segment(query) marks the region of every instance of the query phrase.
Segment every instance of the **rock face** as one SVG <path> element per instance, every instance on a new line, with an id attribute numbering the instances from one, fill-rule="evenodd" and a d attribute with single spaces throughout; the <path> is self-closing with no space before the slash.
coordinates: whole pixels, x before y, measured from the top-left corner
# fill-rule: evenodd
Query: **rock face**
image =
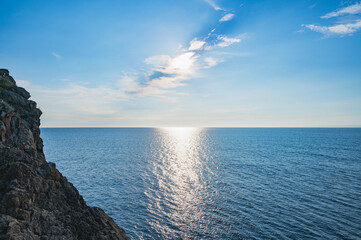
<path id="1" fill-rule="evenodd" d="M 45 239 L 129 239 L 125 234 L 124 230 L 117 226 L 114 221 L 99 208 L 87 206 L 75 187 L 57 170 L 55 164 L 46 162 L 43 150 L 43 143 L 40 137 L 40 116 L 42 112 L 36 107 L 36 103 L 30 99 L 30 95 L 24 88 L 18 87 L 7 69 L 0 69 L 0 239 L 24 239 L 28 240 Z"/>

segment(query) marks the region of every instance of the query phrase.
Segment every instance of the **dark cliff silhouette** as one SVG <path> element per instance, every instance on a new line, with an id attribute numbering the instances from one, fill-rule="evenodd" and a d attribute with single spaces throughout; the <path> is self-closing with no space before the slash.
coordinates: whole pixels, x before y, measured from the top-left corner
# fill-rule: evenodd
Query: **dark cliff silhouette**
<path id="1" fill-rule="evenodd" d="M 115 222 L 100 208 L 87 206 L 75 187 L 57 170 L 55 164 L 46 161 L 43 151 L 43 142 L 40 136 L 40 117 L 42 113 L 36 106 L 36 102 L 29 100 L 30 94 L 23 88 L 16 86 L 15 80 L 9 75 L 9 71 L 5 69 L 0 69 L 0 239 L 87 239 L 129 239 L 126 235 L 124 230 L 117 226 Z"/>

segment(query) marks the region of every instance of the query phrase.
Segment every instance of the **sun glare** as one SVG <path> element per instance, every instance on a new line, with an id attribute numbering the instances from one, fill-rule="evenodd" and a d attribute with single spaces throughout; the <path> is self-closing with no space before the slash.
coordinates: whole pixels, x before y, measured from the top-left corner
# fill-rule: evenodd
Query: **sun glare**
<path id="1" fill-rule="evenodd" d="M 189 72 L 191 71 L 193 66 L 196 59 L 194 56 L 195 53 L 193 52 L 186 52 L 188 53 L 184 53 L 178 56 L 173 59 L 169 66 L 169 69 L 176 72 L 180 71 L 185 72 Z"/>
<path id="2" fill-rule="evenodd" d="M 164 128 L 160 128 L 163 130 L 173 137 L 177 139 L 182 139 L 190 137 L 195 132 L 199 129 L 198 128 L 192 127 L 166 127 Z"/>

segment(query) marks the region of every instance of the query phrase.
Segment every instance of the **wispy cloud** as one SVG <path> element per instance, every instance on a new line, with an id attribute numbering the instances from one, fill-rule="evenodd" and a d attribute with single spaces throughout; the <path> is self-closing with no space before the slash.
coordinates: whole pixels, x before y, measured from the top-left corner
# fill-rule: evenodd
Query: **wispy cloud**
<path id="1" fill-rule="evenodd" d="M 58 109 L 62 109 L 63 113 L 67 112 L 72 113 L 76 112 L 80 115 L 84 114 L 97 115 L 110 115 L 115 114 L 116 111 L 113 107 L 113 103 L 127 100 L 127 96 L 115 89 L 106 87 L 101 87 L 91 88 L 83 86 L 71 81 L 68 81 L 65 86 L 59 89 L 51 89 L 41 86 L 32 85 L 29 81 L 17 81 L 18 84 L 25 87 L 31 91 L 33 97 L 39 102 L 42 109 L 46 108 L 46 112 L 50 115 L 55 114 Z"/>
<path id="2" fill-rule="evenodd" d="M 351 35 L 361 29 L 361 19 L 357 15 L 352 18 L 344 18 L 338 23 L 330 24 L 329 26 L 325 26 L 314 24 L 303 24 L 302 26 L 312 31 L 318 32 L 323 34 L 327 37 L 336 36 L 342 36 Z M 320 17 L 323 19 L 327 19 L 339 17 L 340 18 L 345 15 L 355 15 L 361 13 L 361 2 L 359 2 L 354 4 L 337 10 L 329 13 Z M 303 32 L 301 30 L 297 32 Z"/>
<path id="3" fill-rule="evenodd" d="M 172 93 L 168 90 L 187 85 L 185 82 L 200 75 L 198 70 L 210 68 L 223 61 L 222 59 L 207 57 L 203 57 L 203 53 L 214 49 L 227 47 L 233 44 L 241 42 L 243 35 L 234 38 L 214 34 L 212 30 L 205 38 L 200 40 L 196 38 L 190 41 L 188 49 L 182 50 L 184 52 L 173 57 L 168 55 L 160 55 L 152 56 L 146 59 L 145 58 L 145 63 L 151 66 L 151 69 L 143 80 L 143 84 L 135 84 L 132 88 L 128 88 L 125 92 L 128 94 L 135 96 L 157 96 Z"/>
<path id="4" fill-rule="evenodd" d="M 217 33 L 216 28 L 210 28 L 211 30 L 204 36 L 196 36 L 186 44 L 174 54 L 164 55 L 156 55 L 143 59 L 146 65 L 144 69 L 133 73 L 124 73 L 114 86 L 109 86 L 89 87 L 86 85 L 77 83 L 69 79 L 65 82 L 63 81 L 65 87 L 54 90 L 36 86 L 30 86 L 29 88 L 40 102 L 47 102 L 46 99 L 52 99 L 53 104 L 47 104 L 47 111 L 56 114 L 52 109 L 58 109 L 57 102 L 62 102 L 62 108 L 69 109 L 69 112 L 78 112 L 84 115 L 88 114 L 92 115 L 105 114 L 115 118 L 119 117 L 119 113 L 116 103 L 132 100 L 141 97 L 155 97 L 170 102 L 177 102 L 179 97 L 188 94 L 181 91 L 177 88 L 187 85 L 187 81 L 201 76 L 203 70 L 211 68 L 224 61 L 220 55 L 216 57 L 212 56 L 213 50 L 226 48 L 233 44 L 239 43 L 244 39 L 245 35 L 231 36 Z M 221 8 L 212 0 L 204 0 L 216 10 L 226 11 Z M 223 16 L 223 20 L 218 25 L 233 18 L 234 14 L 230 13 Z M 59 59 L 63 58 L 53 50 L 50 54 Z"/>
<path id="5" fill-rule="evenodd" d="M 241 42 L 241 38 L 231 38 L 224 36 L 218 36 L 217 39 L 220 40 L 218 44 L 217 45 L 217 46 L 222 47 L 227 47 L 231 45 L 232 44 Z"/>
<path id="6" fill-rule="evenodd" d="M 335 11 L 329 13 L 323 16 L 320 18 L 327 19 L 340 16 L 347 14 L 357 14 L 361 13 L 361 2 L 357 2 L 359 3 L 356 3 L 347 7 L 342 8 Z"/>
<path id="7" fill-rule="evenodd" d="M 205 68 L 210 68 L 217 65 L 219 63 L 224 61 L 221 59 L 219 59 L 211 57 L 208 57 L 204 59 L 205 64 L 206 63 L 204 67 Z"/>
<path id="8" fill-rule="evenodd" d="M 361 29 L 361 20 L 359 20 L 353 23 L 341 24 L 339 24 L 331 26 L 319 26 L 311 24 L 305 25 L 304 26 L 310 30 L 322 33 L 326 35 L 349 35 Z"/>
<path id="9" fill-rule="evenodd" d="M 218 6 L 213 0 L 205 0 L 205 2 L 209 4 L 214 10 L 224 10 Z"/>
<path id="10" fill-rule="evenodd" d="M 175 95 L 176 93 L 173 89 L 186 85 L 186 81 L 198 77 L 200 70 L 213 67 L 224 61 L 221 59 L 207 56 L 203 56 L 205 52 L 209 52 L 218 48 L 224 48 L 236 43 L 240 43 L 246 36 L 246 34 L 231 37 L 216 33 L 216 28 L 214 28 L 204 37 L 195 37 L 188 43 L 188 47 L 181 49 L 181 53 L 175 54 L 174 56 L 168 55 L 159 55 L 151 56 L 145 59 L 145 63 L 150 67 L 147 73 L 138 75 L 133 81 L 132 86 L 122 90 L 125 93 L 132 97 L 147 96 L 155 96 L 159 97 L 170 94 Z M 230 21 L 234 16 L 234 14 L 226 14 L 221 22 Z M 206 1 L 217 10 L 221 9 L 212 1 Z"/>
<path id="11" fill-rule="evenodd" d="M 315 4 L 311 4 L 308 8 L 312 9 L 316 7 L 317 5 L 317 3 L 313 3 Z"/>
<path id="12" fill-rule="evenodd" d="M 202 47 L 207 43 L 204 41 L 197 40 L 197 38 L 194 38 L 190 43 L 190 45 L 188 49 L 188 50 L 192 51 L 194 50 L 198 50 L 202 49 Z"/>
<path id="13" fill-rule="evenodd" d="M 233 19 L 235 15 L 231 13 L 229 13 L 225 15 L 218 21 L 222 22 L 229 21 Z"/>
<path id="14" fill-rule="evenodd" d="M 53 51 L 50 52 L 51 54 L 52 55 L 58 59 L 62 59 L 62 56 L 57 53 Z"/>

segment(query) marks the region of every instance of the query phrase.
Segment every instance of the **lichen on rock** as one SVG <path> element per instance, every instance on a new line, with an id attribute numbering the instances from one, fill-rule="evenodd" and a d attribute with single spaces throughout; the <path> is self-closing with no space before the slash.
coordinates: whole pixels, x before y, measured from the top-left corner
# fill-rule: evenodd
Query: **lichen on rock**
<path id="1" fill-rule="evenodd" d="M 25 239 L 29 240 L 62 239 L 129 239 L 124 232 L 102 209 L 87 206 L 84 200 L 77 190 L 56 168 L 55 163 L 46 162 L 43 150 L 43 142 L 40 136 L 40 117 L 42 113 L 36 106 L 36 102 L 29 100 L 30 95 L 25 89 L 17 86 L 15 80 L 9 75 L 9 71 L 5 69 L 0 69 L 0 239 Z"/>

